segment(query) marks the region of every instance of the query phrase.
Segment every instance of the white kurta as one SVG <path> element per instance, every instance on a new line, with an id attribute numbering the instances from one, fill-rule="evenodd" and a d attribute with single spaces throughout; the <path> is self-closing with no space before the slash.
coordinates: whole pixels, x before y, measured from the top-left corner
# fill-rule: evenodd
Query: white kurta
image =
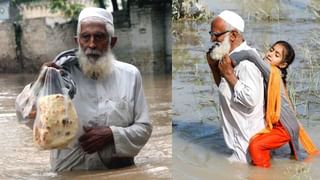
<path id="1" fill-rule="evenodd" d="M 105 79 L 101 80 L 95 80 L 85 77 L 78 67 L 74 65 L 69 68 L 71 77 L 76 85 L 76 94 L 72 100 L 76 109 L 81 126 L 79 130 L 77 140 L 83 133 L 82 126 L 94 127 L 103 126 L 109 126 L 113 132 L 114 144 L 105 147 L 102 151 L 91 154 L 86 154 L 82 149 L 78 141 L 71 147 L 61 150 L 51 150 L 51 165 L 54 170 L 59 171 L 63 170 L 86 169 L 105 169 L 112 157 L 134 157 L 141 149 L 145 145 L 151 134 L 152 128 L 148 113 L 148 109 L 143 90 L 141 75 L 137 68 L 129 64 L 117 61 L 114 61 L 112 74 Z"/>
<path id="2" fill-rule="evenodd" d="M 221 112 L 221 122 L 224 138 L 227 145 L 233 152 L 232 156 L 228 159 L 232 161 L 249 162 L 248 146 L 250 138 L 265 127 L 264 122 L 265 111 L 264 108 L 264 87 L 262 74 L 254 64 L 246 60 L 244 60 L 233 69 L 238 79 L 233 92 L 226 80 L 222 78 L 219 88 L 219 96 Z M 240 46 L 230 53 L 251 49 L 244 41 Z"/>

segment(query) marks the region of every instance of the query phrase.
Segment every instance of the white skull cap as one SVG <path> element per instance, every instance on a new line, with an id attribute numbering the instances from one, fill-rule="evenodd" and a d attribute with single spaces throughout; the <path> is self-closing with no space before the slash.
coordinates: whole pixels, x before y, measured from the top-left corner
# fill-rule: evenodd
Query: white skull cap
<path id="1" fill-rule="evenodd" d="M 219 14 L 218 17 L 222 18 L 223 20 L 235 28 L 242 32 L 244 32 L 244 21 L 241 16 L 240 16 L 236 13 L 232 11 L 226 10 L 225 10 Z"/>
<path id="2" fill-rule="evenodd" d="M 111 24 L 113 27 L 113 17 L 110 11 L 109 13 L 106 9 L 94 7 L 87 7 L 82 10 L 79 15 L 78 20 L 79 23 L 86 18 L 91 17 L 97 17 L 101 19 L 107 23 Z"/>

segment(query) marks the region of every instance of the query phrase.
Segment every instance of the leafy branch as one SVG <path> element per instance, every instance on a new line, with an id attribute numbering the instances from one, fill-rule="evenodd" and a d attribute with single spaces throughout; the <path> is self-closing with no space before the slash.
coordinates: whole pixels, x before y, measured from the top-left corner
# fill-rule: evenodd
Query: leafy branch
<path id="1" fill-rule="evenodd" d="M 65 0 L 50 0 L 50 5 L 49 5 L 51 12 L 55 13 L 59 11 L 61 11 L 64 15 L 65 17 L 70 18 L 71 18 L 72 21 L 76 21 L 79 14 L 84 7 L 84 5 L 83 4 L 75 3 L 70 3 Z"/>

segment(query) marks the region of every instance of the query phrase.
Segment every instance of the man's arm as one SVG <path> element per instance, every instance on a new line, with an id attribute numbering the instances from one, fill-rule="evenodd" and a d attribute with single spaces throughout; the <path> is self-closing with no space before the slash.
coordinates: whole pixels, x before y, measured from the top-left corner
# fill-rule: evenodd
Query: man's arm
<path id="1" fill-rule="evenodd" d="M 115 156 L 126 157 L 132 157 L 138 154 L 138 153 L 146 143 L 151 135 L 152 130 L 152 126 L 149 118 L 148 109 L 144 94 L 140 72 L 136 69 L 135 77 L 136 80 L 134 94 L 134 102 L 133 123 L 127 127 L 123 127 L 111 126 L 111 130 L 112 130 L 115 148 Z"/>
<path id="2" fill-rule="evenodd" d="M 241 69 L 237 77 L 234 72 L 233 66 L 235 62 L 230 59 L 229 55 L 225 55 L 221 61 L 218 66 L 222 76 L 225 78 L 233 92 L 233 101 L 241 104 L 249 108 L 253 108 L 257 103 L 263 91 L 263 80 L 260 72 L 258 68 L 254 64 L 247 61 L 243 63 Z"/>
<path id="3" fill-rule="evenodd" d="M 222 60 L 219 61 L 219 63 L 218 67 L 220 71 L 221 75 L 222 76 L 226 79 L 231 89 L 234 90 L 234 86 L 235 86 L 238 80 L 238 79 L 235 74 L 234 71 L 233 65 L 231 60 L 229 56 L 230 55 L 225 55 Z"/>
<path id="4" fill-rule="evenodd" d="M 261 72 L 264 77 L 265 81 L 267 82 L 269 78 L 270 70 L 270 64 L 263 60 L 258 54 L 258 53 L 252 50 L 243 50 L 241 51 L 232 53 L 230 56 L 230 59 L 231 57 L 233 63 L 235 66 L 244 60 L 248 60 L 256 65 Z"/>
<path id="5" fill-rule="evenodd" d="M 259 70 L 254 64 L 248 61 L 245 61 L 241 63 L 243 64 L 239 64 L 240 68 L 238 75 L 237 73 L 238 80 L 235 85 L 233 90 L 233 101 L 240 104 L 244 105 L 246 107 L 251 108 L 255 107 L 260 99 L 263 98 L 264 94 L 263 78 L 260 71 Z"/>

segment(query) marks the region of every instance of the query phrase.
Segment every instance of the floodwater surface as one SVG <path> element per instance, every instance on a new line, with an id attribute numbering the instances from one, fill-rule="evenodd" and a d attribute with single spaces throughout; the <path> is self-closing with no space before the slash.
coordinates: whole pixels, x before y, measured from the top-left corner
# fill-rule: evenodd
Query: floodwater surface
<path id="1" fill-rule="evenodd" d="M 320 156 L 309 157 L 304 161 L 291 160 L 288 145 L 272 153 L 272 167 L 268 169 L 257 168 L 246 164 L 231 163 L 226 159 L 232 152 L 225 144 L 219 122 L 220 108 L 219 110 L 218 89 L 214 82 L 205 58 L 205 53 L 211 45 L 209 33 L 211 20 L 202 22 L 182 20 L 173 23 L 173 83 L 172 91 L 173 100 L 173 179 L 259 179 L 320 179 Z M 278 40 L 286 40 L 292 44 L 296 53 L 296 58 L 288 71 L 288 83 L 292 101 L 295 106 L 298 118 L 317 146 L 320 147 L 320 99 L 319 95 L 320 65 L 320 48 L 319 44 L 320 36 L 319 1 L 285 0 L 286 1 L 268 0 L 255 1 L 251 0 L 202 0 L 201 4 L 206 4 L 212 13 L 217 14 L 225 9 L 236 11 L 244 18 L 246 23 L 244 35 L 248 44 L 255 48 L 262 53 L 266 51 L 272 43 Z"/>
<path id="2" fill-rule="evenodd" d="M 1 146 L 0 151 L 0 179 L 23 179 L 27 180 L 76 179 L 129 179 L 133 180 L 144 179 L 171 179 L 172 151 L 171 106 L 171 75 L 143 75 L 143 80 L 145 92 L 149 107 L 149 111 L 153 126 L 153 132 L 151 137 L 145 146 L 135 158 L 135 166 L 107 171 L 82 171 L 55 173 L 50 171 L 49 158 L 49 151 L 39 151 L 33 146 L 32 137 L 32 130 L 24 125 L 17 122 L 14 106 L 15 99 L 18 94 L 26 84 L 34 79 L 36 75 L 30 75 L 20 74 L 16 75 L 0 74 L 0 142 Z"/>

